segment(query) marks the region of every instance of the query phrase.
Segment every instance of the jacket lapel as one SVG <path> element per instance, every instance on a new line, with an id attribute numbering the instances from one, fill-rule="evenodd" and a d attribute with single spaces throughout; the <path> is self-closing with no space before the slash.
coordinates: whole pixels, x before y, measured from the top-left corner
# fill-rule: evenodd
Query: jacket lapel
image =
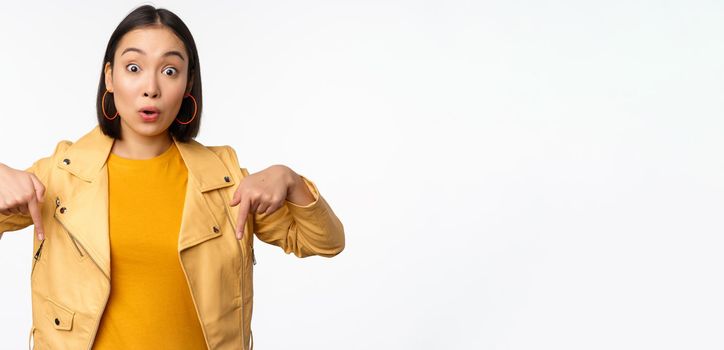
<path id="1" fill-rule="evenodd" d="M 108 211 L 109 196 L 108 189 L 107 159 L 115 140 L 101 132 L 99 125 L 69 146 L 58 159 L 57 167 L 68 172 L 81 181 L 65 182 L 58 191 L 56 206 L 54 215 L 70 234 L 83 246 L 106 276 L 110 277 L 110 257 Z M 233 177 L 223 162 L 212 150 L 194 140 L 184 143 L 173 139 L 188 170 L 189 178 L 186 191 L 177 250 L 181 251 L 221 235 L 224 226 L 219 224 L 223 217 L 224 209 L 209 205 L 212 200 L 209 191 L 235 185 Z"/>
<path id="2" fill-rule="evenodd" d="M 221 235 L 225 226 L 221 224 L 225 214 L 225 210 L 223 206 L 209 204 L 214 202 L 211 191 L 236 185 L 230 171 L 224 163 L 213 151 L 194 140 L 184 143 L 179 142 L 174 140 L 187 167 L 190 181 L 188 182 L 179 235 L 179 252 L 210 239 Z"/>

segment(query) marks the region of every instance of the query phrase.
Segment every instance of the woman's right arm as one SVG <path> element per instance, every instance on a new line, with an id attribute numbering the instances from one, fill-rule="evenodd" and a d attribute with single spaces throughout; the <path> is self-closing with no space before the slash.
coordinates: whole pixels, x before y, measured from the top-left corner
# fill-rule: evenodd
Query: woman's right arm
<path id="1" fill-rule="evenodd" d="M 0 163 L 0 239 L 4 232 L 20 230 L 34 223 L 39 240 L 44 239 L 44 232 L 42 224 L 41 211 L 41 204 L 44 200 L 45 188 L 43 183 L 36 174 L 44 168 L 50 159 L 50 156 L 36 161 L 32 166 L 25 170 L 20 170 L 14 169 L 4 164 Z"/>

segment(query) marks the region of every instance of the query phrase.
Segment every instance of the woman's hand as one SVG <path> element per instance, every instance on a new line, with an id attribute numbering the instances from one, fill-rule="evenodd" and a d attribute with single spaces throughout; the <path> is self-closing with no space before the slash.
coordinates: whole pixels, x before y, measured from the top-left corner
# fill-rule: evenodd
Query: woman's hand
<path id="1" fill-rule="evenodd" d="M 243 230 L 248 213 L 267 213 L 271 214 L 284 205 L 290 187 L 296 183 L 296 178 L 298 175 L 289 168 L 283 165 L 273 165 L 263 170 L 250 175 L 244 178 L 240 183 L 236 191 L 230 204 L 232 206 L 240 205 L 237 230 L 236 235 L 238 240 L 242 238 Z"/>
<path id="2" fill-rule="evenodd" d="M 44 239 L 44 232 L 42 224 L 41 211 L 40 205 L 44 200 L 45 187 L 37 177 L 32 173 L 14 169 L 0 163 L 0 214 L 6 215 L 19 214 L 30 214 L 40 241 Z"/>

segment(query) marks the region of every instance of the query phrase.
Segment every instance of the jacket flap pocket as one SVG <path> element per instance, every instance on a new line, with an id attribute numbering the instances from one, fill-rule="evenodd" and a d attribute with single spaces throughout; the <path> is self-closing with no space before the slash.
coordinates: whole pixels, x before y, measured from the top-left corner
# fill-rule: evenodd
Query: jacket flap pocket
<path id="1" fill-rule="evenodd" d="M 45 307 L 45 315 L 47 320 L 51 322 L 55 329 L 62 330 L 71 330 L 73 320 L 75 312 L 55 302 L 49 298 L 46 298 Z"/>

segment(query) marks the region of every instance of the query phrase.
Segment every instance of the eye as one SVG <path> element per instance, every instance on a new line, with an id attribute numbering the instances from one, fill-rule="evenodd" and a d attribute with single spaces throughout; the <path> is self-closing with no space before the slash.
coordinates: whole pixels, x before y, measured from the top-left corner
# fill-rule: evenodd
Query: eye
<path id="1" fill-rule="evenodd" d="M 127 70 L 133 72 L 137 72 L 141 69 L 140 68 L 137 64 L 130 64 L 126 66 L 126 68 Z"/>
<path id="2" fill-rule="evenodd" d="M 176 69 L 172 67 L 169 67 L 164 70 L 164 74 L 166 74 L 170 76 L 174 75 L 178 72 L 177 71 Z"/>

